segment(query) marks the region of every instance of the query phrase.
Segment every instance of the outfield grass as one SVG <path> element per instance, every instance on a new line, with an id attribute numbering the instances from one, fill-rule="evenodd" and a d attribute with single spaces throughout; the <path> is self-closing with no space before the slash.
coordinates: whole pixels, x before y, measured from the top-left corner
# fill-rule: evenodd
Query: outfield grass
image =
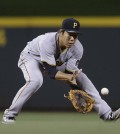
<path id="1" fill-rule="evenodd" d="M 7 125 L 0 123 L 0 134 L 42 134 L 120 134 L 120 120 L 113 122 L 105 122 L 101 120 L 97 114 L 97 113 L 82 114 L 75 112 L 21 112 L 21 113 L 17 118 L 17 120 L 15 124 Z M 2 120 L 2 113 L 0 113 L 0 117 Z"/>

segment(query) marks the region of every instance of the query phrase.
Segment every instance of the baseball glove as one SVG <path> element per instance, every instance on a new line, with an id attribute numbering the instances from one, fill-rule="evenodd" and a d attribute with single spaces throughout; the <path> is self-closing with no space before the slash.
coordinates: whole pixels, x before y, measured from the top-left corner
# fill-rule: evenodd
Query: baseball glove
<path id="1" fill-rule="evenodd" d="M 81 90 L 77 90 L 79 89 L 75 90 L 71 89 L 69 93 L 68 92 L 68 96 L 64 95 L 64 97 L 69 99 L 72 103 L 74 107 L 78 112 L 83 113 L 87 113 L 91 111 L 94 105 L 94 99 L 88 95 L 85 91 Z"/>

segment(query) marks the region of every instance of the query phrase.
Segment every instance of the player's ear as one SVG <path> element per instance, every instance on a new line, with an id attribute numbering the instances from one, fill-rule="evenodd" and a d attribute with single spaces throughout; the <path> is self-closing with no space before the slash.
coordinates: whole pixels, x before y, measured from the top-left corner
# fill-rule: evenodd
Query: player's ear
<path id="1" fill-rule="evenodd" d="M 63 33 L 62 34 L 66 31 L 62 29 L 61 29 L 60 28 L 59 33 Z"/>
<path id="2" fill-rule="evenodd" d="M 62 29 L 62 33 L 64 34 L 65 30 Z"/>

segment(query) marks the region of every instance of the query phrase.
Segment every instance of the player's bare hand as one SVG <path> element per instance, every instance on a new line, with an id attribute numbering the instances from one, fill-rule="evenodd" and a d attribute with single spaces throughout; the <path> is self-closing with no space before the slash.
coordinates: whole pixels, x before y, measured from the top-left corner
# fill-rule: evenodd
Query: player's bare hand
<path id="1" fill-rule="evenodd" d="M 76 80 L 77 79 L 73 79 L 73 80 L 67 82 L 70 84 L 77 85 Z"/>
<path id="2" fill-rule="evenodd" d="M 82 69 L 80 69 L 78 70 L 73 72 L 73 79 L 76 79 L 78 75 L 82 72 Z"/>
<path id="3" fill-rule="evenodd" d="M 77 85 L 76 80 L 77 76 L 82 72 L 82 69 L 81 69 L 77 71 L 72 72 L 74 73 L 70 75 L 72 76 L 71 77 L 68 81 L 69 84 L 73 84 Z"/>

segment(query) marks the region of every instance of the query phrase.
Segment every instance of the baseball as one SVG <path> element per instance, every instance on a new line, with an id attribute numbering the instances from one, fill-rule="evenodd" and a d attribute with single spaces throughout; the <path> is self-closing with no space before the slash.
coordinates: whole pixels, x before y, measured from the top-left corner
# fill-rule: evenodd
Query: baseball
<path id="1" fill-rule="evenodd" d="M 101 90 L 101 94 L 104 95 L 108 95 L 109 93 L 109 92 L 108 88 L 102 88 Z"/>

